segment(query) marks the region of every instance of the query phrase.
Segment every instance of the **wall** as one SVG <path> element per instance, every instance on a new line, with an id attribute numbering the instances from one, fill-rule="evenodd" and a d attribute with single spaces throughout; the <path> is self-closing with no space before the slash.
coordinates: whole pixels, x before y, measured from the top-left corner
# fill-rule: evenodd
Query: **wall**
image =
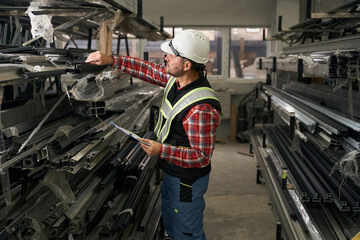
<path id="1" fill-rule="evenodd" d="M 270 26 L 271 14 L 271 10 L 274 6 L 274 0 L 220 0 L 184 0 L 180 1 L 170 0 L 154 0 L 150 1 L 143 1 L 143 15 L 158 24 L 160 20 L 159 16 L 164 16 L 164 22 L 165 26 L 248 26 Z"/>
<path id="2" fill-rule="evenodd" d="M 276 0 L 276 7 L 272 9 L 272 15 L 271 26 L 269 30 L 269 37 L 275 36 L 278 32 L 278 17 L 282 15 L 282 28 L 288 28 L 299 23 L 299 1 L 305 1 L 301 0 Z M 289 45 L 285 43 L 280 41 L 273 41 L 268 43 L 267 54 L 269 56 L 278 56 L 281 52 L 283 48 Z"/>
<path id="3" fill-rule="evenodd" d="M 209 80 L 214 90 L 218 90 L 220 89 L 224 90 L 226 89 L 232 91 L 233 93 L 231 96 L 231 104 L 235 104 L 237 108 L 241 100 L 244 96 L 253 90 L 258 82 L 264 82 L 264 79 L 244 79 L 240 80 L 231 79 L 227 80 L 221 81 L 217 81 Z M 222 142 L 229 142 L 231 139 L 231 123 L 230 119 L 223 119 L 220 125 L 217 130 L 217 139 Z"/>

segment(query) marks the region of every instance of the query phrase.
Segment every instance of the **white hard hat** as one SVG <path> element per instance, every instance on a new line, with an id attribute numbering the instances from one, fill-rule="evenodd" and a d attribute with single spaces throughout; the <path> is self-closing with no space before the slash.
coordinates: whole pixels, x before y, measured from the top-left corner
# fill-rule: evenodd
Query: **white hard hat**
<path id="1" fill-rule="evenodd" d="M 204 64 L 208 61 L 208 57 L 210 49 L 210 44 L 208 38 L 204 34 L 199 31 L 191 29 L 187 29 L 179 33 L 169 42 L 162 43 L 161 46 L 162 51 L 189 59 L 195 62 L 200 64 Z"/>

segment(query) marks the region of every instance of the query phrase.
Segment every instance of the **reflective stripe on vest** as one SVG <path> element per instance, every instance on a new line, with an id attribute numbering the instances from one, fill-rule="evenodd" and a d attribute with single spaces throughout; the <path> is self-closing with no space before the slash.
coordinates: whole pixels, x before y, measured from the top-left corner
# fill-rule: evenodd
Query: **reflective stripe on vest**
<path id="1" fill-rule="evenodd" d="M 157 125 L 155 129 L 155 132 L 159 141 L 162 143 L 167 137 L 170 131 L 171 123 L 180 112 L 190 105 L 196 102 L 206 99 L 213 99 L 219 101 L 215 94 L 214 90 L 208 87 L 204 87 L 196 88 L 189 92 L 184 95 L 173 107 L 169 101 L 168 102 L 167 96 L 172 86 L 176 81 L 176 78 L 171 77 L 164 91 L 164 94 Z M 163 125 L 162 123 L 165 119 L 165 123 Z"/>

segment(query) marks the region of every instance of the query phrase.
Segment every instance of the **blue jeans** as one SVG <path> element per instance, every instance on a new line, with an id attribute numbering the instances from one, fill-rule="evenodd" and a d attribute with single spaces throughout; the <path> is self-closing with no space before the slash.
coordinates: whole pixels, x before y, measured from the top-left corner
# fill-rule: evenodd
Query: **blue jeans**
<path id="1" fill-rule="evenodd" d="M 203 212 L 205 208 L 205 202 L 203 196 L 207 190 L 209 179 L 209 175 L 207 175 L 198 179 L 194 182 L 189 182 L 185 180 L 180 180 L 180 179 L 164 172 L 164 177 L 162 185 L 162 215 L 164 227 L 166 231 L 172 240 L 206 240 L 206 238 L 203 229 Z"/>

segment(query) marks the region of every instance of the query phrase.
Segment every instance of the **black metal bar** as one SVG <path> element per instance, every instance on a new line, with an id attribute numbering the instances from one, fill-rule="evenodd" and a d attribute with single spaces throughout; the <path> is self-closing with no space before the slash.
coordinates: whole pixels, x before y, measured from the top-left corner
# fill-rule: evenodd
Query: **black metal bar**
<path id="1" fill-rule="evenodd" d="M 137 3 L 137 17 L 138 19 L 142 19 L 143 17 L 143 7 L 142 0 L 138 0 Z"/>
<path id="2" fill-rule="evenodd" d="M 277 57 L 273 57 L 273 61 L 272 72 L 276 72 L 277 70 Z"/>
<path id="3" fill-rule="evenodd" d="M 265 148 L 266 148 L 266 133 L 263 133 L 262 136 L 263 136 L 262 141 L 262 147 Z"/>
<path id="4" fill-rule="evenodd" d="M 282 171 L 281 187 L 283 189 L 285 189 L 287 184 L 287 177 L 288 171 L 287 173 L 287 168 L 283 168 Z"/>
<path id="5" fill-rule="evenodd" d="M 164 28 L 164 16 L 160 16 L 160 33 L 162 33 Z"/>
<path id="6" fill-rule="evenodd" d="M 281 235 L 282 230 L 282 226 L 280 222 L 277 222 L 276 231 L 276 240 L 282 240 Z"/>
<path id="7" fill-rule="evenodd" d="M 71 42 L 67 42 L 64 47 L 64 49 L 66 49 L 70 43 Z"/>
<path id="8" fill-rule="evenodd" d="M 50 43 L 50 47 L 52 48 L 56 48 L 55 42 L 55 38 L 53 36 L 53 42 Z"/>
<path id="9" fill-rule="evenodd" d="M 157 106 L 152 106 L 150 109 L 150 122 L 149 131 L 154 131 L 155 127 L 155 120 L 158 110 L 159 112 L 159 107 Z"/>
<path id="10" fill-rule="evenodd" d="M 272 103 L 271 99 L 271 95 L 268 95 L 267 102 L 267 111 L 271 111 L 271 103 Z"/>
<path id="11" fill-rule="evenodd" d="M 265 130 L 266 134 L 269 136 L 269 140 L 274 147 L 279 151 L 281 159 L 282 159 L 292 176 L 292 180 L 296 179 L 298 180 L 292 183 L 296 186 L 296 188 L 301 195 L 300 197 L 302 201 L 309 201 L 314 198 L 317 197 L 318 193 L 317 189 L 315 189 L 311 183 L 312 182 L 316 181 L 314 175 L 308 175 L 307 173 L 313 171 L 306 166 L 301 159 L 301 157 L 295 152 L 289 151 L 291 143 L 287 133 L 283 129 L 279 127 L 274 128 L 266 127 Z"/>
<path id="12" fill-rule="evenodd" d="M 117 52 L 116 50 L 117 54 L 120 54 L 120 46 L 121 38 L 121 34 L 119 31 L 117 42 Z"/>
<path id="13" fill-rule="evenodd" d="M 62 95 L 61 80 L 59 76 L 58 75 L 54 77 L 56 79 L 54 80 L 56 84 L 56 89 L 57 93 L 59 96 Z"/>
<path id="14" fill-rule="evenodd" d="M 266 40 L 265 29 L 265 27 L 262 32 L 262 38 L 264 42 Z"/>
<path id="15" fill-rule="evenodd" d="M 25 79 L 41 77 L 48 76 L 53 76 L 58 75 L 65 74 L 67 73 L 66 69 L 64 69 L 62 70 L 45 71 L 41 72 L 24 72 L 23 75 Z"/>
<path id="16" fill-rule="evenodd" d="M 32 46 L 25 46 L 27 47 L 12 48 L 2 49 L 1 48 L 0 53 L 20 53 L 29 52 L 33 53 L 34 51 L 34 47 Z"/>
<path id="17" fill-rule="evenodd" d="M 307 19 L 311 18 L 311 9 L 312 1 L 311 0 L 307 0 L 306 7 L 306 17 Z"/>
<path id="18" fill-rule="evenodd" d="M 262 64 L 262 58 L 259 58 L 259 64 L 258 69 L 261 70 L 263 69 Z"/>
<path id="19" fill-rule="evenodd" d="M 143 59 L 147 61 L 149 60 L 149 52 L 146 51 L 145 50 Z"/>
<path id="20" fill-rule="evenodd" d="M 295 115 L 296 114 L 292 113 L 290 115 L 290 119 L 289 123 L 290 121 L 289 127 L 290 139 L 293 139 L 295 134 L 295 126 L 296 120 Z"/>
<path id="21" fill-rule="evenodd" d="M 260 169 L 258 165 L 257 167 L 257 171 L 256 184 L 262 184 L 261 178 L 262 178 L 261 170 Z"/>
<path id="22" fill-rule="evenodd" d="M 282 17 L 280 14 L 278 17 L 278 32 L 282 32 Z"/>
<path id="23" fill-rule="evenodd" d="M 133 212 L 135 210 L 138 203 L 145 187 L 145 186 L 152 174 L 151 174 L 156 164 L 156 161 L 149 161 L 149 164 L 146 165 L 139 178 L 135 186 L 123 207 L 123 210 L 117 217 L 115 224 L 112 229 L 112 233 L 114 234 L 118 232 L 123 231 L 129 224 L 134 215 L 130 212 Z"/>
<path id="24" fill-rule="evenodd" d="M 128 38 L 126 34 L 124 37 L 125 41 L 126 49 L 126 51 L 127 56 L 130 56 L 130 52 L 129 47 Z"/>
<path id="25" fill-rule="evenodd" d="M 90 50 L 91 50 L 92 38 L 92 30 L 90 27 L 88 30 L 88 42 L 87 49 Z"/>
<path id="26" fill-rule="evenodd" d="M 300 79 L 303 75 L 303 59 L 298 59 L 298 63 L 297 68 L 298 72 L 298 76 Z"/>

